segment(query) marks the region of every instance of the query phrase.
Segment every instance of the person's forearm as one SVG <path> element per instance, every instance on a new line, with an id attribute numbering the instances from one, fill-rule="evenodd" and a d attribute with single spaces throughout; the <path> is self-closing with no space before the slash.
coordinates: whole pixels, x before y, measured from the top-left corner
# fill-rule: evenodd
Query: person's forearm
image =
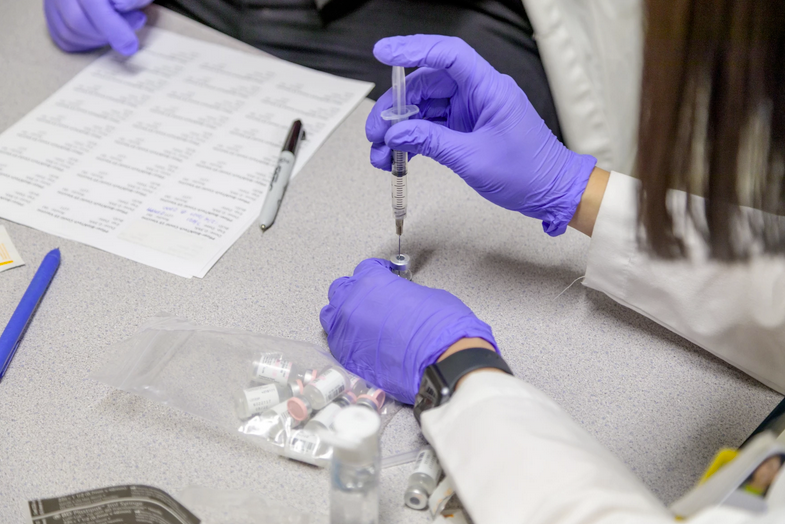
<path id="1" fill-rule="evenodd" d="M 591 237 L 608 182 L 610 175 L 608 171 L 595 167 L 591 174 L 586 188 L 580 202 L 572 219 L 569 223 L 569 226 Z"/>
<path id="2" fill-rule="evenodd" d="M 465 382 L 445 405 L 425 412 L 421 417 L 423 432 L 436 451 L 445 471 L 451 478 L 456 492 L 476 524 L 522 522 L 533 524 L 667 524 L 674 521 L 665 509 L 618 460 L 613 457 L 542 393 L 516 378 L 483 370 L 467 375 Z"/>

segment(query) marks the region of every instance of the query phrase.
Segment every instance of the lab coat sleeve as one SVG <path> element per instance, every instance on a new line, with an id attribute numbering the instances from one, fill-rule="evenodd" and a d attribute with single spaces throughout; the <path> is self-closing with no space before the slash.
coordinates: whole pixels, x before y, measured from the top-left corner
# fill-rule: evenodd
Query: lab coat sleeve
<path id="1" fill-rule="evenodd" d="M 755 257 L 747 263 L 726 264 L 710 260 L 705 247 L 691 223 L 676 215 L 676 225 L 685 229 L 684 237 L 690 254 L 688 259 L 673 261 L 655 259 L 640 249 L 637 240 L 637 208 L 639 181 L 625 175 L 612 172 L 593 231 L 584 285 L 605 293 L 618 302 L 639 312 L 705 349 L 781 393 L 785 393 L 785 258 L 769 256 Z M 682 202 L 688 197 L 681 191 L 671 191 L 668 198 L 675 202 Z M 703 205 L 702 199 L 692 196 L 694 205 Z"/>
<path id="2" fill-rule="evenodd" d="M 475 524 L 673 524 L 674 518 L 626 467 L 579 426 L 551 400 L 534 387 L 510 376 L 489 372 L 477 372 L 467 377 L 449 403 L 422 415 L 423 432 L 436 451 L 446 474 L 451 476 L 454 488 Z M 770 522 L 746 513 L 726 508 L 714 508 L 686 522 L 690 524 L 748 524 Z"/>

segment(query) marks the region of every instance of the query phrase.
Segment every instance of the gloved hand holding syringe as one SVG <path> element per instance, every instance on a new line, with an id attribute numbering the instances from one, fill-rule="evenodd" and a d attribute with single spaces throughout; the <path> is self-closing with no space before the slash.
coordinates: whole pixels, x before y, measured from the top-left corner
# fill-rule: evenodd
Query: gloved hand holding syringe
<path id="1" fill-rule="evenodd" d="M 399 256 L 401 252 L 401 237 L 403 229 L 403 225 L 407 210 L 407 196 L 408 152 L 392 150 L 392 203 L 396 233 L 399 237 Z M 406 96 L 405 72 L 403 67 L 392 66 L 392 92 L 393 104 L 391 108 L 381 113 L 381 118 L 389 121 L 393 125 L 406 120 L 420 111 L 416 105 L 406 105 Z"/>

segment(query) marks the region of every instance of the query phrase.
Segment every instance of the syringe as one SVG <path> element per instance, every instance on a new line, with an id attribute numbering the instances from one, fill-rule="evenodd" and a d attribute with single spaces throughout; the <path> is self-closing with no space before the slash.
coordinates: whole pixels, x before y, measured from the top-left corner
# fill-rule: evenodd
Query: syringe
<path id="1" fill-rule="evenodd" d="M 408 169 L 407 164 L 408 152 L 392 150 L 392 167 L 391 171 L 392 181 L 392 203 L 396 233 L 399 237 L 399 255 L 400 253 L 400 236 L 402 235 L 403 225 L 407 210 L 407 179 Z M 405 72 L 403 67 L 392 66 L 392 87 L 393 103 L 392 107 L 381 114 L 382 118 L 390 121 L 394 125 L 418 113 L 420 109 L 415 105 L 406 105 L 406 96 Z"/>

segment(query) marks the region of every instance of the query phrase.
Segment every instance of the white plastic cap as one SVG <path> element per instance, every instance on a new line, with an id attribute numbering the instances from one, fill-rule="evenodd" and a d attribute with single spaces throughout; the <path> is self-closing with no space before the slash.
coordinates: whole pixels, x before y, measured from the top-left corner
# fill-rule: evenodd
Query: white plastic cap
<path id="1" fill-rule="evenodd" d="M 324 432 L 322 436 L 324 440 L 333 446 L 336 459 L 353 462 L 373 460 L 379 452 L 379 435 L 381 424 L 380 416 L 375 412 L 356 406 L 348 406 L 340 411 L 336 416 L 332 424 L 333 432 Z"/>

